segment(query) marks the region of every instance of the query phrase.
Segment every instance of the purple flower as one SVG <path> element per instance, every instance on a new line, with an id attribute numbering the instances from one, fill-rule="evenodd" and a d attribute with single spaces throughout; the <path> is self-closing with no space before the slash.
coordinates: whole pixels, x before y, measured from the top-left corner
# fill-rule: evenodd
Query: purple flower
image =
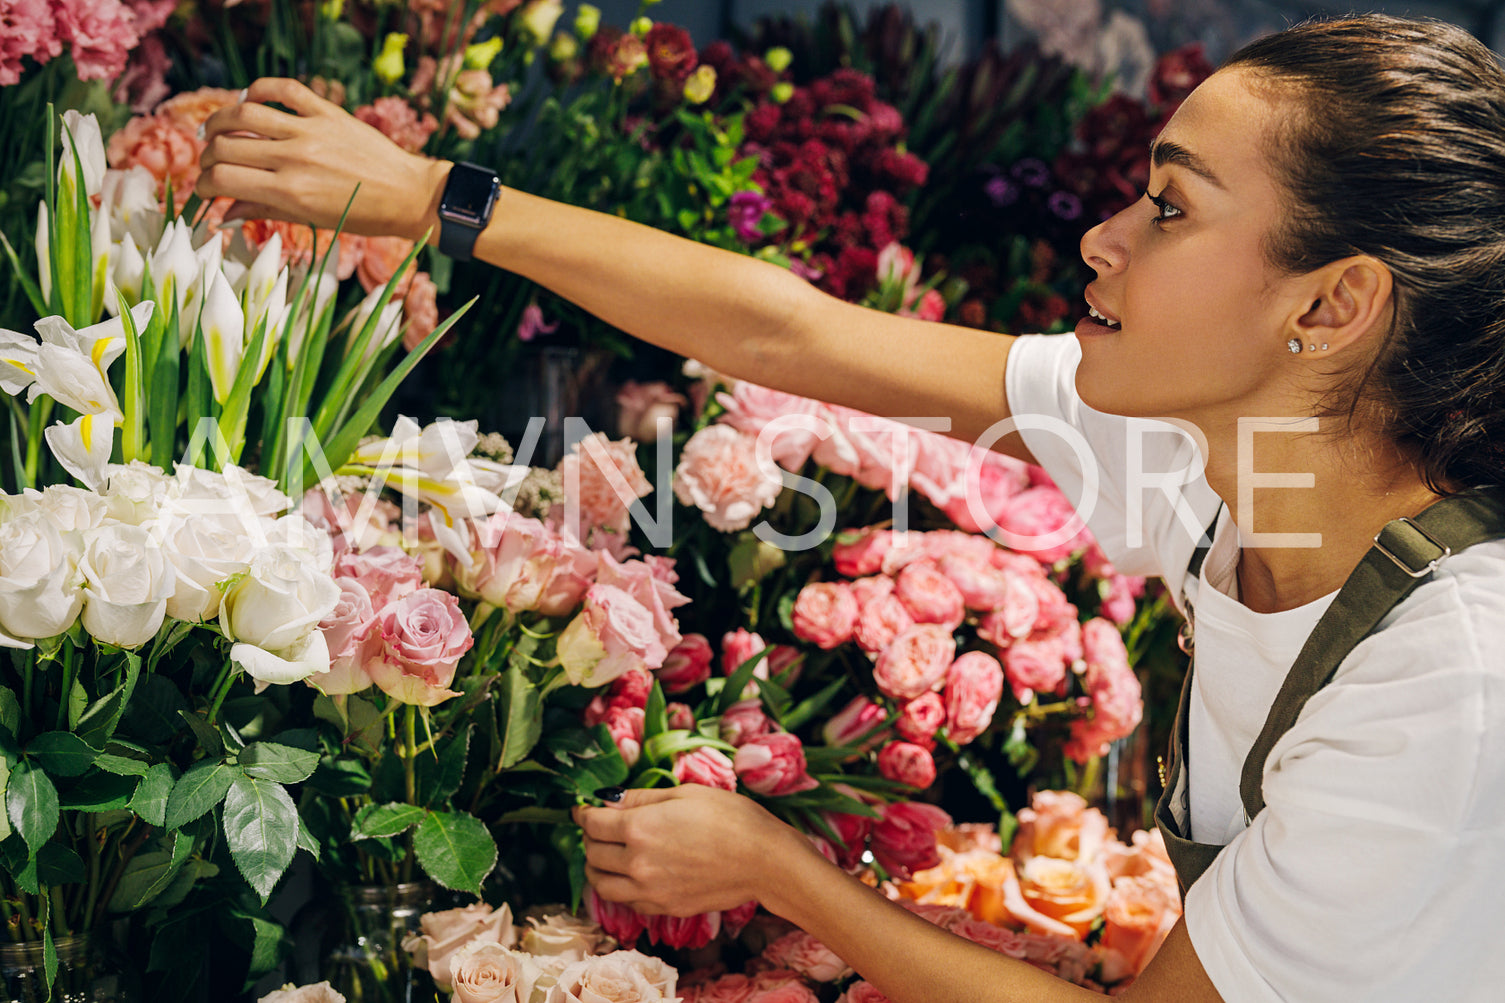
<path id="1" fill-rule="evenodd" d="M 983 189 L 986 196 L 995 208 L 1004 208 L 1016 202 L 1020 191 L 1016 185 L 1001 175 L 995 175 L 986 182 Z"/>
<path id="2" fill-rule="evenodd" d="M 1059 218 L 1066 221 L 1073 221 L 1079 218 L 1083 212 L 1083 206 L 1079 197 L 1068 191 L 1057 191 L 1052 194 L 1047 201 L 1047 205 L 1050 211 Z"/>
<path id="3" fill-rule="evenodd" d="M 517 336 L 519 340 L 530 343 L 538 334 L 550 334 L 557 330 L 560 322 L 546 323 L 541 307 L 535 302 L 531 302 L 525 307 L 517 329 Z"/>
<path id="4" fill-rule="evenodd" d="M 1047 164 L 1038 158 L 1026 158 L 1017 162 L 1011 169 L 1011 173 L 1014 178 L 1027 187 L 1040 188 L 1045 186 L 1051 179 L 1051 171 Z"/>
<path id="5" fill-rule="evenodd" d="M 759 193 L 751 191 L 743 191 L 732 194 L 728 207 L 728 218 L 739 238 L 748 243 L 753 243 L 763 236 L 759 226 L 765 214 L 773 205 L 772 200 Z"/>

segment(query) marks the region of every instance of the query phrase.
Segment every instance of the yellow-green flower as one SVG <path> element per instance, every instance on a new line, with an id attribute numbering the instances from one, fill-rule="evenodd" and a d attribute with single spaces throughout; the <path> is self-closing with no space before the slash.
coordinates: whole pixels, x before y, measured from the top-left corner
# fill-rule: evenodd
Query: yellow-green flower
<path id="1" fill-rule="evenodd" d="M 467 46 L 464 53 L 464 64 L 467 69 L 487 69 L 503 48 L 503 39 L 499 36 L 495 36 L 485 41 Z"/>
<path id="2" fill-rule="evenodd" d="M 764 62 L 776 73 L 782 73 L 791 65 L 793 58 L 791 51 L 784 47 L 773 47 L 764 54 Z"/>
<path id="3" fill-rule="evenodd" d="M 629 28 L 630 32 L 639 37 L 645 37 L 652 29 L 655 23 L 649 18 L 644 16 L 636 18 L 630 23 Z"/>
<path id="4" fill-rule="evenodd" d="M 794 85 L 788 82 L 781 82 L 773 86 L 770 91 L 771 98 L 778 104 L 783 104 L 790 100 L 794 92 Z"/>
<path id="5" fill-rule="evenodd" d="M 683 91 L 686 101 L 692 105 L 701 104 L 710 99 L 715 89 L 717 78 L 714 68 L 704 64 L 699 66 L 690 74 L 686 80 Z"/>
<path id="6" fill-rule="evenodd" d="M 577 37 L 582 41 L 588 41 L 595 35 L 599 28 L 601 17 L 601 12 L 599 8 L 590 4 L 580 4 L 574 23 L 574 30 Z"/>
<path id="7" fill-rule="evenodd" d="M 373 71 L 380 80 L 387 84 L 393 84 L 405 75 L 405 64 L 403 58 L 403 51 L 408 41 L 408 35 L 401 33 L 389 33 L 383 41 L 382 50 L 373 62 Z"/>

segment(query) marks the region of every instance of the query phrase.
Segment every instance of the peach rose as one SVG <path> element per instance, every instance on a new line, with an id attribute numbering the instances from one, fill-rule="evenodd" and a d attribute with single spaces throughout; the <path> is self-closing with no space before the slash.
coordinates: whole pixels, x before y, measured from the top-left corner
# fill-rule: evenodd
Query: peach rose
<path id="1" fill-rule="evenodd" d="M 1106 872 L 1099 864 L 1038 855 L 1029 859 L 1018 873 L 1025 901 L 1034 909 L 1073 928 L 1080 939 L 1084 938 L 1095 920 L 1103 913 L 1111 888 Z"/>
<path id="2" fill-rule="evenodd" d="M 335 238 L 333 230 L 318 230 L 311 236 L 308 226 L 275 220 L 247 220 L 242 225 L 242 233 L 253 250 L 259 250 L 275 233 L 280 235 L 284 265 L 309 266 L 327 253 Z M 336 255 L 335 274 L 342 282 L 355 274 L 365 250 L 366 237 L 341 231 Z"/>
<path id="3" fill-rule="evenodd" d="M 316 984 L 300 986 L 287 985 L 260 998 L 257 1003 L 346 1003 L 346 998 L 332 987 L 328 980 Z"/>
<path id="4" fill-rule="evenodd" d="M 468 906 L 425 914 L 420 917 L 420 933 L 406 938 L 400 946 L 411 955 L 415 967 L 429 971 L 436 984 L 448 992 L 453 981 L 451 962 L 457 951 L 473 942 L 488 942 L 511 948 L 517 941 L 510 908 L 506 903 L 494 910 L 484 902 L 476 902 Z"/>
<path id="5" fill-rule="evenodd" d="M 473 942 L 458 950 L 452 959 L 453 1003 L 530 1003 L 540 972 L 530 957 L 493 942 Z"/>
<path id="6" fill-rule="evenodd" d="M 1040 791 L 1033 796 L 1030 806 L 1019 811 L 1017 817 L 1019 825 L 1009 854 L 1022 865 L 1034 856 L 1046 856 L 1070 860 L 1093 861 L 1099 856 L 1108 837 L 1109 827 L 1107 818 L 1095 808 L 1090 808 L 1081 796 L 1069 791 Z"/>
<path id="7" fill-rule="evenodd" d="M 1179 896 L 1175 888 L 1150 877 L 1126 877 L 1115 882 L 1104 908 L 1104 929 L 1099 945 L 1103 958 L 1102 978 L 1111 983 L 1140 973 L 1159 948 L 1182 913 Z"/>
<path id="8" fill-rule="evenodd" d="M 879 656 L 873 670 L 874 681 L 883 694 L 894 700 L 909 700 L 941 687 L 955 654 L 955 641 L 949 629 L 939 624 L 922 624 L 913 627 L 897 637 Z"/>

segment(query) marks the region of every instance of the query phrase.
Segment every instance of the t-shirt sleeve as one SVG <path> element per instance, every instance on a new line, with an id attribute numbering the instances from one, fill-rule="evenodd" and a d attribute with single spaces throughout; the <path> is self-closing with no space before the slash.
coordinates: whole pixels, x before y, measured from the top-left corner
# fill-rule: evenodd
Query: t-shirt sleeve
<path id="1" fill-rule="evenodd" d="M 1011 347 L 1006 370 L 1006 392 L 1011 415 L 1032 454 L 1085 519 L 1087 526 L 1115 567 L 1122 573 L 1163 577 L 1175 596 L 1196 543 L 1218 511 L 1219 501 L 1202 476 L 1204 461 L 1194 439 L 1179 427 L 1164 421 L 1123 417 L 1100 412 L 1084 404 L 1074 388 L 1081 347 L 1074 335 L 1032 336 L 1018 338 Z"/>
<path id="2" fill-rule="evenodd" d="M 1402 617 L 1354 649 L 1332 682 L 1311 698 L 1296 724 L 1272 749 L 1263 780 L 1266 806 L 1188 891 L 1184 910 L 1190 939 L 1207 973 L 1227 1003 L 1309 1000 L 1363 1000 L 1367 1003 L 1422 999 L 1459 1001 L 1497 1000 L 1505 981 L 1505 956 L 1497 942 L 1505 924 L 1505 898 L 1498 893 L 1505 869 L 1505 677 L 1483 654 L 1505 645 L 1505 619 L 1495 577 L 1491 591 L 1468 601 L 1456 580 L 1437 579 L 1417 591 Z"/>

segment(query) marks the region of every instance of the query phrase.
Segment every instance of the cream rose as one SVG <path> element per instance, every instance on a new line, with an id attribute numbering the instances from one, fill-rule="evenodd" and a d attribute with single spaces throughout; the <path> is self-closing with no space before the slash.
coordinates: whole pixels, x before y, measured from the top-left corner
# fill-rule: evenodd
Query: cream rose
<path id="1" fill-rule="evenodd" d="M 8 636 L 14 644 L 26 645 L 32 639 L 54 636 L 67 630 L 79 616 L 83 602 L 82 582 L 77 567 L 79 555 L 78 534 L 65 534 L 41 511 L 33 510 L 0 523 L 0 644 Z"/>
<path id="2" fill-rule="evenodd" d="M 558 1003 L 668 1003 L 676 999 L 677 971 L 661 960 L 635 951 L 627 950 L 587 959 L 570 966 L 559 977 L 556 989 Z"/>
<path id="3" fill-rule="evenodd" d="M 566 959 L 568 965 L 616 948 L 616 944 L 595 921 L 577 917 L 567 911 L 527 917 L 528 928 L 523 931 L 520 943 L 521 950 L 535 956 Z"/>
<path id="4" fill-rule="evenodd" d="M 340 598 L 340 588 L 327 573 L 319 569 L 308 551 L 283 545 L 273 545 L 252 553 L 247 569 L 224 590 L 218 618 L 224 635 L 234 642 L 230 657 L 261 684 L 288 684 L 329 669 L 328 648 L 317 625 L 333 611 Z"/>
<path id="5" fill-rule="evenodd" d="M 174 592 L 175 572 L 161 548 L 156 546 L 148 529 L 124 524 L 108 524 L 86 534 L 84 549 L 77 568 L 83 579 L 84 607 L 82 613 L 83 626 L 95 639 L 122 647 L 138 647 L 154 636 L 165 620 L 167 601 Z"/>
<path id="6" fill-rule="evenodd" d="M 315 984 L 300 986 L 286 985 L 261 998 L 257 1003 L 346 1003 L 346 998 L 332 987 L 330 983 L 326 981 Z"/>
<path id="7" fill-rule="evenodd" d="M 420 917 L 420 933 L 403 940 L 402 948 L 411 954 L 415 965 L 429 971 L 437 985 L 446 991 L 452 991 L 452 960 L 460 949 L 474 942 L 488 942 L 511 948 L 518 942 L 509 905 L 505 904 L 494 910 L 485 902 L 476 902 L 468 906 L 425 914 Z"/>
<path id="8" fill-rule="evenodd" d="M 152 528 L 162 541 L 163 548 L 176 573 L 174 591 L 167 604 L 167 615 L 179 620 L 200 622 L 214 619 L 219 614 L 221 595 L 218 585 L 246 569 L 252 552 L 251 541 L 232 520 L 174 515 Z"/>
<path id="9" fill-rule="evenodd" d="M 147 523 L 157 516 L 173 482 L 161 469 L 139 461 L 133 461 L 128 464 L 111 464 L 106 467 L 107 483 L 103 496 L 110 517 L 116 521 L 137 525 Z"/>
<path id="10" fill-rule="evenodd" d="M 530 1003 L 540 973 L 530 957 L 492 941 L 473 941 L 458 951 L 452 960 L 454 1003 Z"/>

